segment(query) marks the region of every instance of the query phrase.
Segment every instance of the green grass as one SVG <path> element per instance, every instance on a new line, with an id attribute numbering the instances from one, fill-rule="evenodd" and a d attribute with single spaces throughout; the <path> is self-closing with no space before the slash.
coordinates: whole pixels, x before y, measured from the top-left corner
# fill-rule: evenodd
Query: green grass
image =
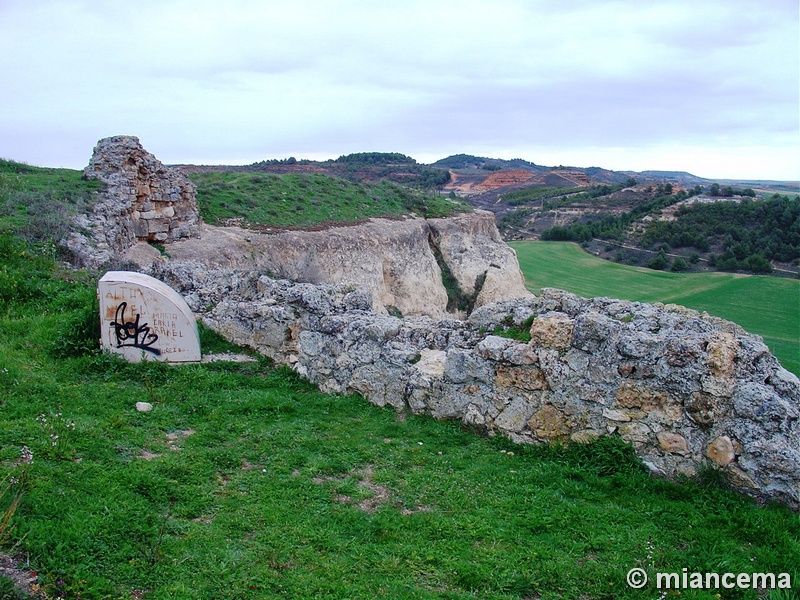
<path id="1" fill-rule="evenodd" d="M 322 394 L 287 369 L 273 369 L 268 362 L 169 366 L 159 363 L 132 364 L 86 349 L 81 326 L 94 302 L 94 281 L 84 273 L 58 273 L 52 261 L 6 240 L 0 247 L 0 260 L 11 278 L 26 274 L 24 285 L 0 297 L 0 477 L 13 470 L 23 444 L 34 451 L 12 535 L 52 598 L 130 598 L 133 592 L 152 599 L 241 598 L 605 599 L 650 597 L 626 588 L 625 573 L 636 565 L 653 571 L 791 572 L 796 579 L 800 557 L 800 518 L 777 506 L 761 507 L 709 481 L 679 485 L 647 476 L 629 448 L 610 437 L 592 446 L 547 447 L 517 446 L 504 439 L 482 437 L 461 429 L 458 424 L 409 415 L 402 418 L 359 397 Z M 133 405 L 140 399 L 154 404 L 153 412 L 137 413 Z M 230 349 L 206 331 L 203 339 L 218 350 Z M 715 598 L 714 593 L 686 592 L 684 598 Z M 756 599 L 757 593 L 747 591 L 734 597 Z"/>
<path id="2" fill-rule="evenodd" d="M 99 181 L 82 180 L 82 172 L 77 170 L 35 167 L 0 158 L 0 233 L 7 232 L 19 233 L 30 241 L 41 244 L 56 242 L 69 231 L 69 216 L 85 210 L 92 199 L 92 193 L 103 188 Z"/>
<path id="3" fill-rule="evenodd" d="M 658 302 L 679 304 L 733 321 L 749 332 L 760 335 L 786 368 L 800 375 L 800 281 L 766 276 L 752 276 L 723 273 L 671 273 L 623 265 L 600 259 L 585 252 L 577 244 L 554 242 L 517 242 L 509 244 L 515 249 L 529 289 L 536 294 L 543 286 L 564 289 L 584 297 L 605 296 L 647 302 Z"/>
<path id="4" fill-rule="evenodd" d="M 414 212 L 421 216 L 440 218 L 469 208 L 446 198 L 411 189 L 390 181 L 382 181 L 376 184 L 356 183 L 340 178 L 317 174 L 277 174 L 226 172 L 202 172 L 189 174 L 198 189 L 197 199 L 204 219 L 213 225 L 231 219 L 242 219 L 246 224 L 280 227 L 296 226 L 305 227 L 326 223 L 352 222 L 379 216 L 397 216 Z"/>

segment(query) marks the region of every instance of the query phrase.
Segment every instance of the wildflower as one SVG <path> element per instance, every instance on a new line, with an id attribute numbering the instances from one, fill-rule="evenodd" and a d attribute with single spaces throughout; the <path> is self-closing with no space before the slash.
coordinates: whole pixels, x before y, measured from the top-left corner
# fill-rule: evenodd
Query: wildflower
<path id="1" fill-rule="evenodd" d="M 33 461 L 33 453 L 28 447 L 23 445 L 21 449 L 20 456 L 20 461 L 25 464 L 31 464 Z"/>

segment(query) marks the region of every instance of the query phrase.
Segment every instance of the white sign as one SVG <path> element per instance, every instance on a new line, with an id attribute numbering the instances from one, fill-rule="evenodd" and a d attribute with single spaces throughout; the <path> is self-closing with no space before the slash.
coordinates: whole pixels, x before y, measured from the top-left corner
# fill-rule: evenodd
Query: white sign
<path id="1" fill-rule="evenodd" d="M 170 362 L 184 362 L 199 361 L 201 357 L 199 338 L 196 322 L 191 310 L 183 298 L 171 288 L 155 278 L 135 272 L 109 271 L 98 282 L 98 293 L 101 321 L 101 348 L 120 354 L 132 363 L 144 360 L 158 360 Z"/>

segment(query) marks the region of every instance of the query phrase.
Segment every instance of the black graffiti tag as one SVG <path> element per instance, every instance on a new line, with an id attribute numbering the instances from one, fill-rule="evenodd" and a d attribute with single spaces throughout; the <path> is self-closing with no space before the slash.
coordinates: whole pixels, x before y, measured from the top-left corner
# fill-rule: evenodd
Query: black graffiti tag
<path id="1" fill-rule="evenodd" d="M 125 321 L 125 313 L 127 309 L 127 302 L 121 302 L 116 309 L 115 319 L 111 324 L 114 329 L 117 343 L 117 347 L 136 347 L 160 356 L 161 352 L 159 349 L 150 347 L 158 340 L 158 335 L 154 333 L 150 333 L 150 329 L 147 323 L 140 325 L 139 323 L 141 315 L 137 314 L 133 321 Z"/>

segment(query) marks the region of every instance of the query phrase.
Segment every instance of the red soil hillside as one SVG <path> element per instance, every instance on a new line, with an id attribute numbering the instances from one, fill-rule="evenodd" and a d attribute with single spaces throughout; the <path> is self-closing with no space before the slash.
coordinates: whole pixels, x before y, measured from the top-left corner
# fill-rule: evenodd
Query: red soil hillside
<path id="1" fill-rule="evenodd" d="M 484 180 L 472 188 L 474 191 L 483 192 L 510 185 L 523 183 L 533 177 L 532 172 L 521 170 L 515 170 L 511 171 L 505 171 L 493 172 Z"/>

